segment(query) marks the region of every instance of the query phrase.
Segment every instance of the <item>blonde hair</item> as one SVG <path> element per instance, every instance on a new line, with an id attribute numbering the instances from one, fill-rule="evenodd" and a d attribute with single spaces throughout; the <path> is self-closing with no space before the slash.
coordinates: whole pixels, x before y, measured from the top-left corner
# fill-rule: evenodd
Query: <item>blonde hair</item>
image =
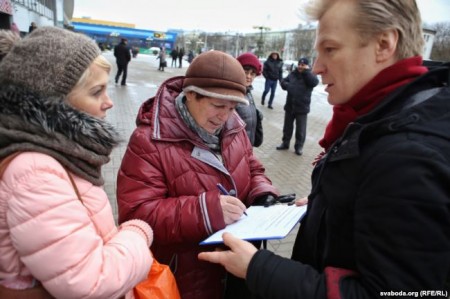
<path id="1" fill-rule="evenodd" d="M 371 38 L 384 31 L 392 29 L 397 30 L 399 37 L 396 53 L 398 59 L 402 59 L 418 55 L 422 55 L 424 43 L 421 18 L 419 10 L 415 0 L 332 0 L 310 0 L 305 6 L 305 12 L 308 17 L 313 20 L 319 20 L 327 10 L 339 1 L 352 1 L 356 3 L 357 8 L 352 21 L 353 28 L 356 28 L 361 38 L 362 44 L 366 44 Z"/>
<path id="2" fill-rule="evenodd" d="M 104 70 L 109 74 L 111 70 L 112 67 L 108 60 L 102 55 L 100 55 L 96 57 L 92 63 L 98 66 Z M 91 76 L 91 73 L 90 68 L 87 68 L 78 81 L 72 90 L 87 83 Z"/>

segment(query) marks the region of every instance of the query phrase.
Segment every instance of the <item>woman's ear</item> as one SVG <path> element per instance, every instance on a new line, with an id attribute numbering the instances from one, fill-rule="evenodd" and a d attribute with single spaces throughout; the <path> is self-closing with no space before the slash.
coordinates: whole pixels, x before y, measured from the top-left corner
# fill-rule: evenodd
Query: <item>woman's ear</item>
<path id="1" fill-rule="evenodd" d="M 379 34 L 377 40 L 376 56 L 377 62 L 382 63 L 387 61 L 396 59 L 396 55 L 399 36 L 398 30 L 394 29 L 390 29 Z"/>

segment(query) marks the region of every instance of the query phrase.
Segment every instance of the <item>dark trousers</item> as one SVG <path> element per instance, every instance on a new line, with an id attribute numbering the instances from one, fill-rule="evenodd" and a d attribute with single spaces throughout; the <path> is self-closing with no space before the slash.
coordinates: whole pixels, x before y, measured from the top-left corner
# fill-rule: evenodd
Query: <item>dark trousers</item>
<path id="1" fill-rule="evenodd" d="M 177 65 L 177 58 L 172 58 L 171 67 L 176 67 Z"/>
<path id="2" fill-rule="evenodd" d="M 117 67 L 118 67 L 117 73 L 115 77 L 115 82 L 118 83 L 119 79 L 123 72 L 122 81 L 121 79 L 121 84 L 126 84 L 127 74 L 127 68 L 128 64 L 121 64 L 117 63 Z"/>
<path id="3" fill-rule="evenodd" d="M 294 120 L 295 122 L 296 129 L 295 134 L 295 149 L 302 150 L 306 138 L 307 120 L 307 114 L 294 113 L 290 111 L 285 111 L 284 123 L 283 130 L 283 135 L 282 140 L 283 144 L 289 147 L 290 141 L 292 137 L 293 133 L 294 125 Z"/>
<path id="4" fill-rule="evenodd" d="M 262 95 L 262 101 L 264 104 L 265 98 L 266 96 L 270 89 L 270 96 L 268 104 L 269 107 L 271 107 L 274 99 L 275 93 L 275 91 L 277 87 L 278 80 L 265 79 L 265 86 L 264 91 Z"/>
<path id="5" fill-rule="evenodd" d="M 182 68 L 182 57 L 180 57 L 178 58 L 179 62 L 179 68 Z"/>

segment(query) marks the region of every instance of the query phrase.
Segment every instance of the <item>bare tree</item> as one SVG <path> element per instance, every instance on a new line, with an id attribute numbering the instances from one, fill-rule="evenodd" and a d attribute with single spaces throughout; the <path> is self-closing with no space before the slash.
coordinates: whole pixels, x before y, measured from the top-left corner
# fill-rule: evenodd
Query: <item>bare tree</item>
<path id="1" fill-rule="evenodd" d="M 291 51 L 294 55 L 294 57 L 300 58 L 301 57 L 308 57 L 312 61 L 315 55 L 314 54 L 315 29 L 310 28 L 306 29 L 298 28 L 293 35 L 293 42 L 290 43 Z"/>
<path id="2" fill-rule="evenodd" d="M 450 61 L 450 22 L 438 22 L 440 23 L 435 23 L 431 25 L 428 25 L 429 28 L 435 30 L 436 33 L 431 54 L 431 59 L 439 61 Z"/>

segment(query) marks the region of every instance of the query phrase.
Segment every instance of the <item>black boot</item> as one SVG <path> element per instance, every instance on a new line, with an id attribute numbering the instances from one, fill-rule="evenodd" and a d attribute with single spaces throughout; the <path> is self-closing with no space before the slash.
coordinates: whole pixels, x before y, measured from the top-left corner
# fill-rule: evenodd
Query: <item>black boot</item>
<path id="1" fill-rule="evenodd" d="M 278 150 L 285 150 L 289 149 L 289 145 L 288 145 L 284 143 L 283 143 L 275 148 Z"/>

